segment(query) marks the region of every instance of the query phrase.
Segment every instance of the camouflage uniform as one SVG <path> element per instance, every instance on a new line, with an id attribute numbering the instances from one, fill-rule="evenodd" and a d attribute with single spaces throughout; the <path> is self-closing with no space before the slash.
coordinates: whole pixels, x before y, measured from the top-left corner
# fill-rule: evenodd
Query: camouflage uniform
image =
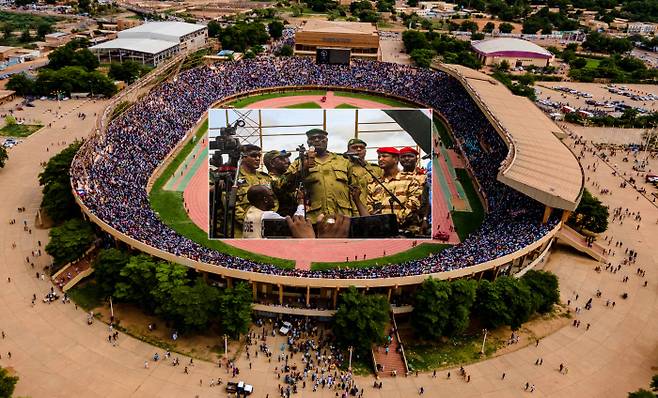
<path id="1" fill-rule="evenodd" d="M 371 175 L 366 169 L 367 167 L 372 173 L 380 179 L 383 175 L 383 171 L 377 164 L 365 163 L 365 167 L 357 164 L 353 165 L 354 184 L 360 188 L 360 199 L 361 203 L 366 204 L 368 201 L 368 185 L 374 181 Z M 356 204 L 353 204 L 353 211 L 352 216 L 359 216 L 358 209 L 356 208 Z"/>
<path id="2" fill-rule="evenodd" d="M 389 191 L 393 192 L 404 205 L 403 209 L 396 203 L 393 204 L 393 212 L 396 216 L 400 226 L 406 228 L 415 222 L 413 216 L 420 206 L 420 199 L 422 192 L 422 187 L 418 182 L 418 180 L 408 173 L 399 172 L 392 178 L 383 177 L 382 181 L 384 185 Z M 367 208 L 370 214 L 391 214 L 390 197 L 382 187 L 375 182 L 369 184 Z"/>
<path id="3" fill-rule="evenodd" d="M 273 178 L 268 174 L 257 170 L 254 174 L 246 172 L 244 168 L 241 168 L 238 180 L 238 185 L 234 218 L 234 238 L 241 238 L 242 234 L 244 217 L 248 209 L 251 205 L 247 198 L 247 192 L 250 187 L 256 185 L 263 185 L 272 186 Z M 278 202 L 275 202 L 275 207 L 272 211 L 277 211 L 278 207 Z"/>
<path id="4" fill-rule="evenodd" d="M 334 153 L 327 152 L 327 156 L 323 159 L 315 156 L 315 166 L 308 170 L 308 175 L 303 181 L 311 199 L 306 213 L 311 222 L 315 223 L 320 214 L 330 215 L 339 214 L 351 216 L 353 212 L 353 206 L 350 198 L 349 185 L 355 181 L 352 162 Z M 296 159 L 277 183 L 277 189 L 287 191 L 295 189 L 298 182 L 297 176 L 300 170 L 300 160 Z"/>

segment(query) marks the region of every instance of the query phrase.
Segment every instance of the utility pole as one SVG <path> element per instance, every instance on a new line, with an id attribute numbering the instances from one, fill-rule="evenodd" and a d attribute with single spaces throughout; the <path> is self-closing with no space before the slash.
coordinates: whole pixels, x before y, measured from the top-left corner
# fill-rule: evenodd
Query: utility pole
<path id="1" fill-rule="evenodd" d="M 224 334 L 224 341 L 225 355 L 224 355 L 226 360 L 228 361 L 228 349 L 227 336 L 228 335 Z"/>
<path id="2" fill-rule="evenodd" d="M 352 372 L 351 371 L 352 369 L 351 364 L 352 362 L 353 346 L 349 346 L 349 358 L 348 371 Z"/>
<path id="3" fill-rule="evenodd" d="M 488 331 L 487 329 L 483 329 L 483 334 L 484 332 L 482 347 L 480 353 L 480 355 L 484 355 L 485 353 L 485 344 Z"/>

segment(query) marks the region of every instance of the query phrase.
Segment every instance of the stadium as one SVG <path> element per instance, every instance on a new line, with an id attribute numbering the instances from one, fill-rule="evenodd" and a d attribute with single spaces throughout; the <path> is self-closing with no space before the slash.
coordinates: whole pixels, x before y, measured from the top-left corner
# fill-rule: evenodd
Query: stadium
<path id="1" fill-rule="evenodd" d="M 71 174 L 76 200 L 87 217 L 114 240 L 159 258 L 188 266 L 221 285 L 230 286 L 237 281 L 247 281 L 252 285 L 256 311 L 322 316 L 331 315 L 340 291 L 350 286 L 388 296 L 396 313 L 411 311 L 407 301 L 416 286 L 429 277 L 441 279 L 472 278 L 494 278 L 499 275 L 520 275 L 527 270 L 542 265 L 556 239 L 567 236 L 563 223 L 579 203 L 583 190 L 584 175 L 576 156 L 559 140 L 565 134 L 527 99 L 515 97 L 503 86 L 484 74 L 457 65 L 444 65 L 437 69 L 422 69 L 396 64 L 356 60 L 349 66 L 320 65 L 303 58 L 249 60 L 206 66 L 182 72 L 173 80 L 158 86 L 118 117 L 107 123 L 113 105 L 108 106 L 95 135 L 84 143 L 72 165 Z M 225 250 L 207 247 L 175 231 L 160 218 L 149 201 L 149 192 L 170 163 L 196 135 L 206 118 L 207 110 L 248 96 L 288 92 L 297 90 L 329 90 L 365 93 L 405 102 L 421 108 L 431 108 L 442 120 L 464 161 L 486 211 L 483 224 L 459 243 L 423 258 L 383 266 L 356 268 L 304 269 L 280 265 L 260 257 L 234 255 Z M 299 308 L 286 306 L 290 297 L 306 303 Z M 588 255 L 601 256 L 592 250 Z"/>

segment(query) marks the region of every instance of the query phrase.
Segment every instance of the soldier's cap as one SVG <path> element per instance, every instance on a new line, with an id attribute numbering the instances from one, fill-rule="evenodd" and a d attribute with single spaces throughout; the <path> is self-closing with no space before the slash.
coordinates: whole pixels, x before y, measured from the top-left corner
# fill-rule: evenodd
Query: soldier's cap
<path id="1" fill-rule="evenodd" d="M 377 149 L 377 152 L 378 154 L 385 153 L 391 154 L 399 156 L 400 152 L 397 148 L 393 147 L 381 147 Z"/>
<path id="2" fill-rule="evenodd" d="M 365 146 L 367 146 L 366 142 L 358 138 L 353 138 L 349 140 L 347 146 L 348 144 L 348 147 L 353 145 L 356 144 L 361 144 Z"/>
<path id="3" fill-rule="evenodd" d="M 322 129 L 316 128 L 308 130 L 305 134 L 309 137 L 314 136 L 320 134 L 327 136 L 328 134 L 328 132 Z"/>
<path id="4" fill-rule="evenodd" d="M 261 149 L 259 146 L 251 144 L 246 144 L 241 146 L 241 152 L 243 153 L 247 153 L 253 151 L 261 151 Z"/>
<path id="5" fill-rule="evenodd" d="M 279 157 L 290 157 L 291 153 L 287 152 L 284 150 L 278 151 L 280 150 L 272 150 L 267 152 L 264 156 L 264 164 L 268 164 L 273 160 Z"/>
<path id="6" fill-rule="evenodd" d="M 401 154 L 412 153 L 417 156 L 419 155 L 419 152 L 413 148 L 408 146 L 401 149 L 400 149 L 399 153 Z"/>

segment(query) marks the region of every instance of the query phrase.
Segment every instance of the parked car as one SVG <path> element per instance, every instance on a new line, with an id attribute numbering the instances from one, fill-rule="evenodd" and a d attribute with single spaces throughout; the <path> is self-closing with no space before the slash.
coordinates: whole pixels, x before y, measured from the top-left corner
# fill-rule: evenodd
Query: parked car
<path id="1" fill-rule="evenodd" d="M 292 324 L 289 322 L 285 321 L 279 330 L 279 333 L 282 335 L 287 335 L 292 327 Z"/>

